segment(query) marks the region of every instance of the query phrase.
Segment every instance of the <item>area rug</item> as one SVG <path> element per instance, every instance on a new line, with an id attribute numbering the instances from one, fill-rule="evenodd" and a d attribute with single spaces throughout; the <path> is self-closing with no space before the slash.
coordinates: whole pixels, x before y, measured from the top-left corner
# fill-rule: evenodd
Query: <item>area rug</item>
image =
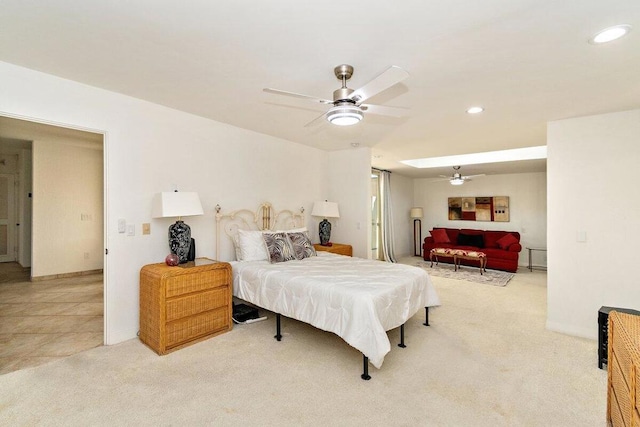
<path id="1" fill-rule="evenodd" d="M 441 263 L 430 267 L 431 262 L 422 261 L 418 261 L 415 266 L 422 268 L 433 276 L 462 280 L 471 282 L 503 287 L 514 277 L 513 273 L 495 270 L 487 270 L 481 275 L 478 267 L 463 266 L 455 272 L 453 264 Z"/>

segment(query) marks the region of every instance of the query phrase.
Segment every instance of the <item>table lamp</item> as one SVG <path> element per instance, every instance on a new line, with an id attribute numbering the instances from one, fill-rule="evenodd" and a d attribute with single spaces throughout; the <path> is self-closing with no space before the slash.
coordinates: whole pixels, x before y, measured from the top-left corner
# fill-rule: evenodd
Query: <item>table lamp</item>
<path id="1" fill-rule="evenodd" d="M 169 227 L 168 232 L 169 246 L 171 253 L 178 255 L 180 263 L 187 263 L 191 246 L 191 231 L 189 226 L 182 221 L 182 216 L 192 216 L 204 214 L 198 193 L 194 192 L 176 192 L 165 192 L 159 193 L 154 197 L 152 213 L 153 218 L 178 217 L 177 221 Z"/>
<path id="2" fill-rule="evenodd" d="M 324 246 L 329 246 L 331 231 L 331 224 L 326 218 L 339 218 L 338 204 L 334 202 L 323 201 L 319 201 L 314 203 L 311 215 L 314 216 L 323 218 L 319 225 L 319 230 L 320 244 Z"/>

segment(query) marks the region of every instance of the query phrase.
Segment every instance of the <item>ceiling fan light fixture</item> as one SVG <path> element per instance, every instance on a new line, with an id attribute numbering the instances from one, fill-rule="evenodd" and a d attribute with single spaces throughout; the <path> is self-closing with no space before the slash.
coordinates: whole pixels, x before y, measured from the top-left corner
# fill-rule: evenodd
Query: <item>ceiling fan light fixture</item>
<path id="1" fill-rule="evenodd" d="M 460 185 L 464 184 L 464 179 L 457 177 L 455 178 L 450 179 L 450 184 L 453 185 Z"/>
<path id="2" fill-rule="evenodd" d="M 363 117 L 363 113 L 360 107 L 353 105 L 339 105 L 331 108 L 326 115 L 327 120 L 331 123 L 336 125 L 343 126 L 348 126 L 356 124 L 360 122 Z"/>
<path id="3" fill-rule="evenodd" d="M 484 111 L 484 108 L 479 106 L 475 106 L 467 109 L 466 112 L 469 114 L 478 114 Z"/>

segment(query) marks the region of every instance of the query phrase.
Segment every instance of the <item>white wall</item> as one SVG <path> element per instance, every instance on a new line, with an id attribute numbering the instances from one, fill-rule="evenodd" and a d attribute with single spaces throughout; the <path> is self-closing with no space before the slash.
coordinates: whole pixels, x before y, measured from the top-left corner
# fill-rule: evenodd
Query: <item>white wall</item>
<path id="1" fill-rule="evenodd" d="M 338 203 L 341 218 L 332 221 L 332 235 L 331 239 L 333 242 L 349 244 L 353 246 L 353 256 L 370 259 L 371 237 L 371 210 L 370 206 L 371 158 L 371 150 L 367 147 L 361 148 L 329 152 L 327 169 L 328 175 L 328 197 L 323 197 L 318 200 L 327 199 Z M 313 228 L 317 230 L 318 218 Z"/>
<path id="2" fill-rule="evenodd" d="M 244 130 L 129 97 L 0 62 L 0 82 L 2 89 L 0 100 L 0 114 L 54 124 L 60 124 L 105 134 L 106 235 L 105 244 L 109 251 L 105 264 L 105 338 L 108 345 L 136 337 L 139 322 L 138 291 L 139 269 L 146 264 L 163 261 L 168 251 L 167 228 L 172 221 L 168 219 L 151 220 L 151 201 L 155 193 L 172 190 L 174 186 L 183 191 L 198 191 L 206 214 L 199 217 L 189 217 L 187 221 L 197 242 L 197 256 L 215 257 L 215 231 L 214 208 L 218 202 L 225 211 L 255 206 L 264 201 L 271 201 L 276 209 L 295 209 L 303 205 L 309 214 L 314 200 L 321 200 L 327 193 L 327 153 L 313 148 Z M 132 237 L 117 232 L 117 222 L 120 217 L 135 226 L 136 234 Z M 151 235 L 141 236 L 141 223 L 151 222 Z M 368 194 L 368 175 L 362 191 Z M 219 254 L 222 260 L 230 259 L 231 254 Z M 364 158 L 358 158 L 358 163 L 364 163 Z"/>
<path id="3" fill-rule="evenodd" d="M 104 227 L 103 214 L 103 147 L 95 144 L 81 144 L 75 141 L 59 141 L 51 140 L 33 140 L 33 230 L 32 264 L 31 277 L 39 277 L 67 273 L 103 269 L 103 231 Z"/>
<path id="4" fill-rule="evenodd" d="M 519 265 L 523 266 L 528 264 L 528 254 L 524 248 L 529 246 L 538 247 L 546 247 L 547 223 L 547 179 L 545 173 L 525 173 L 521 174 L 490 175 L 476 178 L 460 186 L 453 186 L 447 181 L 441 181 L 433 182 L 427 179 L 415 179 L 415 205 L 423 207 L 424 211 L 423 228 L 422 232 L 423 238 L 430 235 L 428 231 L 436 227 L 515 231 L 521 233 L 521 243 L 523 249 L 519 257 Z M 448 197 L 471 197 L 486 196 L 509 196 L 510 222 L 460 221 L 449 221 L 448 216 Z M 541 264 L 546 261 L 542 258 L 544 254 L 536 253 L 536 263 Z"/>
<path id="5" fill-rule="evenodd" d="M 602 306 L 624 307 L 640 309 L 640 284 L 633 268 L 638 264 L 638 243 L 640 239 L 640 202 L 637 187 L 640 152 L 640 109 L 630 111 L 564 120 L 548 123 L 548 264 L 548 312 L 547 327 L 552 330 L 595 339 L 597 335 L 597 311 Z"/>
<path id="6" fill-rule="evenodd" d="M 390 179 L 391 195 L 392 215 L 394 235 L 394 252 L 397 258 L 414 255 L 413 242 L 413 219 L 410 218 L 410 210 L 414 205 L 414 180 L 396 173 L 392 173 Z"/>

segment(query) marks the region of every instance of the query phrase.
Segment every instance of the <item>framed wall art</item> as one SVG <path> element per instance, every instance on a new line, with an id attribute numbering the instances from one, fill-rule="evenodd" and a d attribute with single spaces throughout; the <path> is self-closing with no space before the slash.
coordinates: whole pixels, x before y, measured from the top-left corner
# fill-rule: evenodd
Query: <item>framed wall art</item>
<path id="1" fill-rule="evenodd" d="M 448 198 L 448 220 L 479 221 L 509 222 L 509 196 L 494 196 L 492 197 L 452 197 Z"/>

